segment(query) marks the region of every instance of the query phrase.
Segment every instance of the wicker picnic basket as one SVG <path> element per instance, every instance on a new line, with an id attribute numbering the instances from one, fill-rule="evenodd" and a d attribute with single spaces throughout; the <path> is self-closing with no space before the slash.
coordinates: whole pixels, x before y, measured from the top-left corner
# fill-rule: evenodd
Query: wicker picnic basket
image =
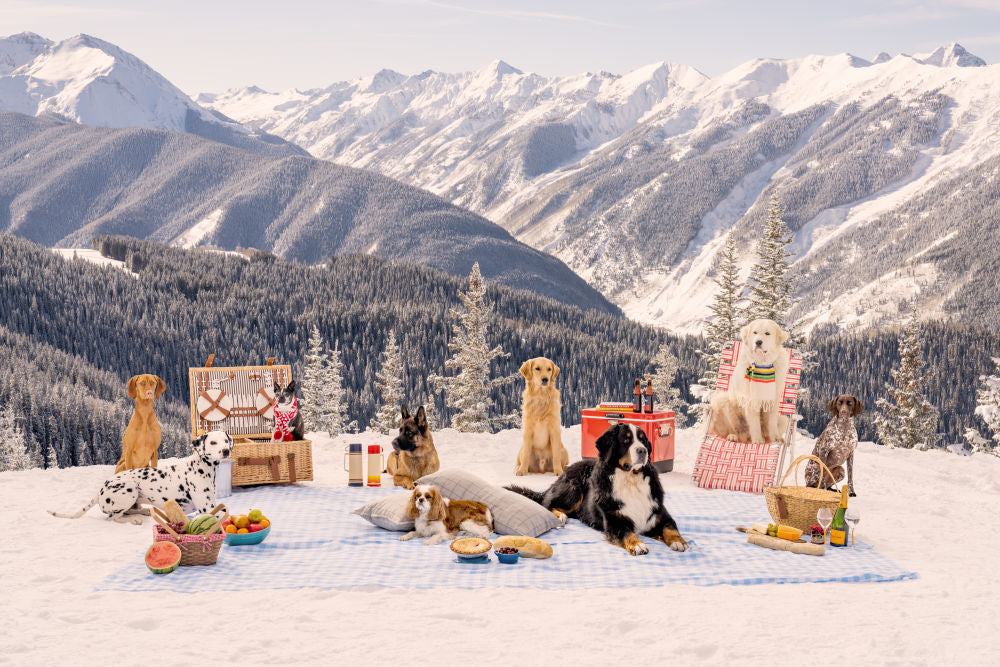
<path id="1" fill-rule="evenodd" d="M 841 494 L 821 488 L 819 488 L 826 476 L 821 474 L 816 488 L 798 485 L 798 466 L 803 460 L 811 459 L 817 462 L 832 480 L 834 476 L 818 457 L 809 454 L 800 456 L 793 461 L 782 478 L 780 485 L 765 487 L 764 492 L 769 512 L 774 522 L 808 532 L 811 525 L 817 523 L 817 511 L 824 506 L 834 511 L 839 504 Z M 794 469 L 796 486 L 785 486 L 785 479 Z"/>
<path id="2" fill-rule="evenodd" d="M 219 511 L 223 513 L 214 526 L 206 534 L 179 534 L 170 526 L 168 518 L 159 508 L 153 507 L 152 512 L 155 523 L 153 524 L 154 542 L 165 541 L 170 541 L 176 544 L 181 550 L 181 557 L 180 566 L 212 565 L 216 563 L 220 551 L 225 539 L 225 534 L 221 530 L 223 521 L 229 516 L 228 510 L 224 504 L 218 504 L 211 513 L 218 516 Z"/>
<path id="3" fill-rule="evenodd" d="M 274 405 L 273 382 L 285 386 L 292 379 L 290 365 L 274 364 L 273 358 L 262 366 L 213 367 L 214 353 L 203 367 L 189 368 L 189 377 L 192 435 L 213 430 L 222 430 L 233 436 L 232 486 L 284 483 L 313 480 L 312 444 L 310 440 L 274 441 L 272 437 L 274 426 Z"/>

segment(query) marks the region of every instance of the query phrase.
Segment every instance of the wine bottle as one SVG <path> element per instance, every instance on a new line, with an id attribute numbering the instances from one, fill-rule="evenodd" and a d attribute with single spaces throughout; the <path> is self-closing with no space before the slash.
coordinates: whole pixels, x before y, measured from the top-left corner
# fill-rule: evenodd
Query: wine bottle
<path id="1" fill-rule="evenodd" d="M 834 547 L 846 547 L 848 542 L 847 538 L 848 534 L 848 527 L 845 518 L 848 500 L 849 486 L 845 483 L 842 487 L 842 495 L 839 506 L 835 513 L 830 527 L 829 534 L 830 545 Z"/>

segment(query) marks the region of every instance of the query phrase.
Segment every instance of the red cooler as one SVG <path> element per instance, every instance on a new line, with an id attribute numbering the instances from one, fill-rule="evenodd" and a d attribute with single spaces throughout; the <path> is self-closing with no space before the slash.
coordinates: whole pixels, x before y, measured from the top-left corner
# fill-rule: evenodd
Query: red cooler
<path id="1" fill-rule="evenodd" d="M 659 473 L 672 471 L 673 466 L 675 437 L 674 411 L 656 411 L 647 413 L 625 412 L 610 412 L 594 409 L 583 409 L 582 414 L 582 432 L 581 455 L 585 458 L 597 458 L 596 441 L 608 428 L 621 422 L 633 424 L 644 431 L 652 446 L 652 463 Z"/>

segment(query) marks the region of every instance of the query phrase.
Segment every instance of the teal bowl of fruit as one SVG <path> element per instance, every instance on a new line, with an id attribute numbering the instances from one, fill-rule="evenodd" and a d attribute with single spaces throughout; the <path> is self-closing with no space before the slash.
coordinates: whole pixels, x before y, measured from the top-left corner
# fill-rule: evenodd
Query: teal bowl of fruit
<path id="1" fill-rule="evenodd" d="M 271 526 L 255 532 L 242 533 L 225 533 L 225 544 L 233 546 L 253 545 L 261 543 L 269 534 Z"/>

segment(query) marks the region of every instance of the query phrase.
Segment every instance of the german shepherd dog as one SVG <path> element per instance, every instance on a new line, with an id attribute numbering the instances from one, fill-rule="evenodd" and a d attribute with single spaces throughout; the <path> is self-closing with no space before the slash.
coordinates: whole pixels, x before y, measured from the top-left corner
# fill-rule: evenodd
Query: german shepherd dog
<path id="1" fill-rule="evenodd" d="M 398 436 L 392 442 L 393 450 L 387 458 L 386 470 L 392 476 L 394 485 L 414 490 L 414 481 L 424 476 L 438 471 L 441 465 L 433 441 L 423 405 L 419 407 L 415 416 L 411 416 L 405 404 L 401 408 L 402 420 Z"/>
<path id="2" fill-rule="evenodd" d="M 637 536 L 641 535 L 664 542 L 671 550 L 684 551 L 689 547 L 663 504 L 663 491 L 657 472 L 650 462 L 651 447 L 643 431 L 630 424 L 618 424 L 610 428 L 595 442 L 600 457 L 595 460 L 583 460 L 570 465 L 549 489 L 543 493 L 516 486 L 505 487 L 541 504 L 560 518 L 576 518 L 595 529 L 603 532 L 608 541 L 624 549 L 631 555 L 648 554 L 648 547 Z"/>

